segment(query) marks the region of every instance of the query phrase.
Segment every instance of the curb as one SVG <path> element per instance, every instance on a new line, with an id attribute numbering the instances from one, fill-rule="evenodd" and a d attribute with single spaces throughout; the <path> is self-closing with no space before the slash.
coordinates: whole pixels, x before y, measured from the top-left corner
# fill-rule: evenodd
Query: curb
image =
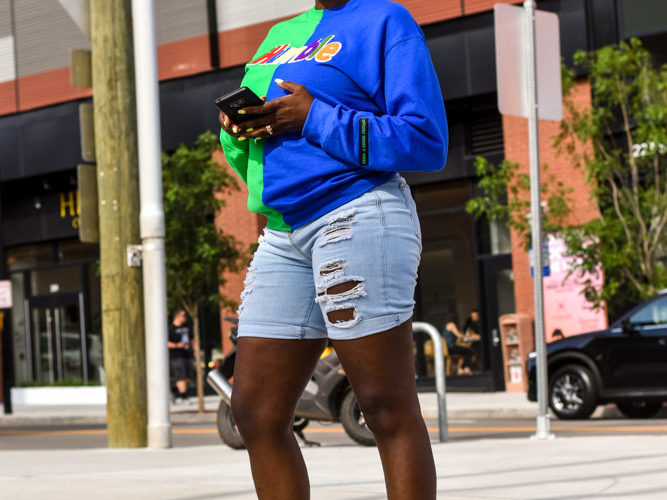
<path id="1" fill-rule="evenodd" d="M 0 428 L 21 427 L 75 426 L 93 426 L 106 425 L 107 421 L 106 416 L 50 416 L 0 415 Z M 209 410 L 202 413 L 195 412 L 175 412 L 171 414 L 171 424 L 206 424 L 211 423 L 215 424 L 218 412 Z"/>
<path id="2" fill-rule="evenodd" d="M 0 415 L 0 428 L 23 427 L 30 427 L 106 425 L 106 416 L 101 415 L 89 416 L 58 416 Z M 501 420 L 524 419 L 532 419 L 537 417 L 537 405 L 533 408 L 509 408 L 447 409 L 447 421 L 469 419 L 494 419 Z M 206 410 L 202 413 L 195 411 L 177 411 L 171 413 L 171 424 L 216 424 L 217 410 Z M 624 418 L 613 404 L 608 406 L 599 406 L 590 418 L 600 418 L 607 419 Z M 439 416 L 436 408 L 424 408 L 421 413 L 425 419 L 437 420 Z M 656 418 L 667 418 L 667 406 L 655 417 Z M 559 420 L 550 413 L 553 421 Z"/>
<path id="3" fill-rule="evenodd" d="M 26 416 L 0 415 L 0 428 L 19 427 L 62 426 L 91 425 L 106 425 L 106 416 Z M 465 409 L 458 410 L 448 410 L 447 415 L 448 420 L 457 419 L 511 419 L 532 418 L 536 417 L 536 411 L 532 410 L 510 409 L 477 409 L 473 410 Z M 171 424 L 216 424 L 217 412 L 209 410 L 202 413 L 194 412 L 175 412 L 171 414 Z M 422 414 L 425 419 L 439 419 L 437 410 L 425 409 Z"/>

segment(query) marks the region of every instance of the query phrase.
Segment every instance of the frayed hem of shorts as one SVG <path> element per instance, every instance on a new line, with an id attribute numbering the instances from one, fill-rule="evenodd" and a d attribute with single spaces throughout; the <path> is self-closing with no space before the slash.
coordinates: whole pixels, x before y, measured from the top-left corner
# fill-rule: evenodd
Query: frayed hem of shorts
<path id="1" fill-rule="evenodd" d="M 237 337 L 250 337 L 276 339 L 288 340 L 315 339 L 327 338 L 327 332 L 325 331 L 310 327 L 302 327 L 291 325 L 274 325 L 266 323 L 244 323 L 239 326 Z"/>
<path id="2" fill-rule="evenodd" d="M 328 336 L 331 340 L 352 340 L 361 338 L 384 332 L 400 325 L 411 319 L 413 315 L 413 310 L 401 313 L 396 313 L 376 318 L 368 319 L 362 319 L 350 328 L 336 330 L 335 326 L 329 327 Z"/>

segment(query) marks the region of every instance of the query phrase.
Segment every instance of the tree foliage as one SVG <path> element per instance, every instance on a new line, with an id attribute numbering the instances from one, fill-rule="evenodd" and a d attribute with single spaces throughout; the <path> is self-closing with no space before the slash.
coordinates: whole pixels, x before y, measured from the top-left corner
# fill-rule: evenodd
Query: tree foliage
<path id="1" fill-rule="evenodd" d="M 193 346 L 197 370 L 197 387 L 202 411 L 203 383 L 200 354 L 199 308 L 208 305 L 235 307 L 235 303 L 222 295 L 219 288 L 224 284 L 223 272 L 237 270 L 242 255 L 237 242 L 232 235 L 225 234 L 215 226 L 215 216 L 225 206 L 221 195 L 226 191 L 238 189 L 236 181 L 226 168 L 214 159 L 213 153 L 221 149 L 217 136 L 208 132 L 201 135 L 192 146 L 181 145 L 173 154 L 162 153 L 163 192 L 166 234 L 165 243 L 168 298 L 169 310 L 183 308 L 193 320 L 194 339 Z"/>
<path id="2" fill-rule="evenodd" d="M 484 216 L 491 220 L 503 220 L 523 237 L 526 250 L 531 246 L 530 235 L 530 178 L 528 174 L 518 171 L 519 167 L 518 163 L 504 160 L 498 165 L 494 165 L 483 157 L 477 157 L 475 164 L 476 172 L 479 179 L 478 187 L 482 194 L 469 200 L 466 205 L 466 210 L 477 218 Z M 553 234 L 562 228 L 567 218 L 572 212 L 571 188 L 567 187 L 548 171 L 546 163 L 542 168 L 541 194 L 543 201 L 542 219 L 543 231 L 548 234 Z"/>
<path id="3" fill-rule="evenodd" d="M 637 39 L 589 52 L 578 51 L 574 57 L 575 64 L 587 72 L 592 92 L 592 107 L 582 109 L 574 99 L 573 90 L 576 83 L 574 70 L 563 67 L 563 82 L 565 117 L 554 143 L 560 154 L 567 153 L 574 163 L 573 168 L 583 168 L 588 186 L 599 208 L 601 217 L 579 226 L 569 226 L 565 223 L 571 204 L 561 192 L 547 198 L 547 216 L 554 207 L 559 207 L 561 219 L 557 217 L 545 226 L 545 232 L 560 235 L 565 241 L 569 256 L 576 257 L 573 272 L 583 279 L 585 296 L 597 308 L 605 301 L 612 316 L 638 301 L 651 296 L 667 285 L 667 238 L 664 231 L 667 220 L 667 175 L 665 157 L 667 153 L 667 65 L 657 68 L 652 65 L 649 54 Z M 482 195 L 470 201 L 468 208 L 473 215 L 497 218 L 506 210 L 510 226 L 526 232 L 525 207 L 514 198 L 527 199 L 521 193 L 526 190 L 526 180 L 505 162 L 499 167 L 490 166 L 482 159 L 477 161 Z M 604 285 L 599 291 L 586 276 L 595 275 L 601 266 L 604 276 Z M 502 201 L 498 195 L 504 186 L 509 186 L 509 200 L 504 210 L 497 207 Z"/>

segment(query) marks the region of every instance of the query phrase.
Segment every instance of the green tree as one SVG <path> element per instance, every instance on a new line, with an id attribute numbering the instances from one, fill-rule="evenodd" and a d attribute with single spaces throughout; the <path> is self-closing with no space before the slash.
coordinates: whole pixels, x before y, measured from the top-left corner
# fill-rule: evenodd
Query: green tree
<path id="1" fill-rule="evenodd" d="M 583 169 L 587 183 L 602 216 L 581 226 L 567 226 L 566 221 L 572 205 L 561 185 L 546 197 L 547 203 L 545 231 L 563 237 L 568 255 L 576 258 L 572 272 L 583 279 L 585 297 L 597 308 L 605 301 L 612 318 L 633 303 L 650 296 L 667 286 L 667 237 L 665 231 L 667 220 L 667 176 L 665 161 L 667 150 L 667 65 L 657 68 L 651 63 L 650 55 L 637 39 L 589 52 L 576 52 L 574 63 L 587 72 L 592 92 L 592 107 L 581 110 L 572 93 L 576 83 L 574 70 L 563 67 L 564 104 L 567 111 L 554 145 L 560 153 L 568 153 L 574 162 L 574 167 Z M 498 168 L 479 158 L 477 164 L 482 195 L 469 201 L 469 213 L 494 219 L 504 216 L 512 227 L 526 234 L 527 226 L 525 204 L 526 178 L 516 174 L 516 167 L 505 161 Z M 600 266 L 604 274 L 604 285 L 599 291 L 585 275 L 596 275 Z M 510 196 L 507 203 L 502 199 L 503 189 Z"/>
<path id="2" fill-rule="evenodd" d="M 166 264 L 169 311 L 182 307 L 193 320 L 193 348 L 195 356 L 196 375 L 199 412 L 203 411 L 203 373 L 202 369 L 199 313 L 201 308 L 210 305 L 236 307 L 235 303 L 220 294 L 220 286 L 224 285 L 223 272 L 236 271 L 243 255 L 237 242 L 232 235 L 225 234 L 215 226 L 215 216 L 224 206 L 222 193 L 238 189 L 236 181 L 226 168 L 212 157 L 214 152 L 220 150 L 219 139 L 208 131 L 201 135 L 192 146 L 181 145 L 173 154 L 162 154 L 163 188 L 166 235 L 165 240 Z"/>

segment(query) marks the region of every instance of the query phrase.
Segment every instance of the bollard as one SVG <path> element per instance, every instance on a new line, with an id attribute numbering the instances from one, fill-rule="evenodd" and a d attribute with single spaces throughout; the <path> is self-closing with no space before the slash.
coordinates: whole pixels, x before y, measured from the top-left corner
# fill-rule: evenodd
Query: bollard
<path id="1" fill-rule="evenodd" d="M 435 369 L 435 377 L 438 407 L 439 435 L 439 442 L 448 442 L 448 433 L 446 403 L 445 360 L 443 354 L 443 341 L 439 331 L 431 324 L 424 322 L 412 322 L 413 333 L 420 332 L 428 334 L 433 342 Z"/>

